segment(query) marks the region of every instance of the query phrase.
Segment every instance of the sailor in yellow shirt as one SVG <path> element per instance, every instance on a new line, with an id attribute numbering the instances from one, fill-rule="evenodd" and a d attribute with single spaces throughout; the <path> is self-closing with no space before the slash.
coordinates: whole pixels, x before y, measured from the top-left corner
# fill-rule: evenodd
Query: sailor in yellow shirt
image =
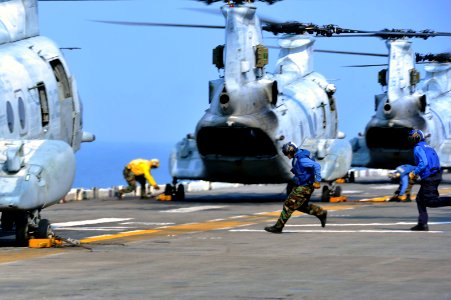
<path id="1" fill-rule="evenodd" d="M 153 168 L 158 168 L 160 163 L 158 159 L 147 160 L 143 159 L 135 159 L 125 166 L 123 173 L 124 177 L 128 184 L 127 187 L 118 191 L 118 197 L 122 198 L 123 194 L 132 192 L 136 190 L 137 186 L 136 181 L 140 183 L 141 187 L 141 199 L 147 198 L 145 186 L 147 181 L 154 189 L 159 190 L 159 187 L 151 175 L 150 170 Z"/>

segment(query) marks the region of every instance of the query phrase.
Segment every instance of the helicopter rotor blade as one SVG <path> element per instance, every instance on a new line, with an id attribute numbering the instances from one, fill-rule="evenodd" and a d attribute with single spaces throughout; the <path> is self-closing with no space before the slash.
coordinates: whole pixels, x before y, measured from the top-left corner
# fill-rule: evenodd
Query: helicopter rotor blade
<path id="1" fill-rule="evenodd" d="M 383 57 L 388 57 L 388 54 L 372 53 L 360 52 L 342 51 L 332 50 L 328 50 L 314 49 L 314 52 L 325 53 L 339 54 L 356 55 L 368 56 Z"/>
<path id="2" fill-rule="evenodd" d="M 98 20 L 91 20 L 91 21 L 100 23 L 113 24 L 119 25 L 138 26 L 159 27 L 176 27 L 197 28 L 219 29 L 223 29 L 226 27 L 222 25 L 213 25 L 191 24 L 185 24 L 165 23 L 143 22 L 120 21 Z"/>
<path id="3" fill-rule="evenodd" d="M 353 65 L 341 66 L 344 67 L 371 67 L 382 66 L 386 66 L 389 64 L 369 64 L 365 65 Z"/>

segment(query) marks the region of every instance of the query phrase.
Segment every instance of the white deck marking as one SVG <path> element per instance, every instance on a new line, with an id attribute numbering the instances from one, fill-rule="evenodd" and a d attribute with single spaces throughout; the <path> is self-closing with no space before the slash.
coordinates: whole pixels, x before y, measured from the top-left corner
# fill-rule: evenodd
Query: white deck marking
<path id="1" fill-rule="evenodd" d="M 342 224 L 336 223 L 338 224 L 331 223 L 327 223 L 326 227 L 333 227 L 358 226 L 388 226 L 409 225 L 415 225 L 418 223 L 416 222 L 396 222 L 394 223 L 346 223 Z M 319 226 L 317 222 L 316 224 L 308 224 L 290 225 L 288 224 L 285 226 L 290 227 L 315 227 Z M 429 225 L 434 225 L 451 224 L 451 222 L 428 222 Z"/>
<path id="2" fill-rule="evenodd" d="M 380 189 L 389 190 L 394 189 L 400 185 L 379 185 L 381 186 L 374 187 L 370 187 L 371 189 L 375 189 L 380 190 Z"/>
<path id="3" fill-rule="evenodd" d="M 205 210 L 218 209 L 223 208 L 228 206 L 196 206 L 194 207 L 189 207 L 183 208 L 173 209 L 162 211 L 159 212 L 172 213 L 186 213 L 200 211 Z"/>
<path id="4" fill-rule="evenodd" d="M 342 193 L 343 195 L 350 194 L 362 193 L 364 191 L 360 190 L 343 190 Z"/>
<path id="5" fill-rule="evenodd" d="M 447 233 L 451 234 L 451 231 L 428 231 L 427 232 L 421 231 L 412 231 L 408 229 L 404 230 L 329 230 L 325 229 L 311 230 L 285 230 L 284 228 L 283 232 L 286 233 L 407 233 L 411 234 L 416 233 Z M 231 229 L 230 232 L 265 232 L 266 234 L 266 231 L 262 229 Z"/>
<path id="6" fill-rule="evenodd" d="M 130 227 L 62 227 L 57 229 L 60 231 L 122 231 L 128 229 L 130 229 Z"/>
<path id="7" fill-rule="evenodd" d="M 56 228 L 58 229 L 64 227 L 70 227 L 84 225 L 88 225 L 105 223 L 116 222 L 131 220 L 133 219 L 131 218 L 103 218 L 99 219 L 89 220 L 75 221 L 67 222 L 55 223 L 51 224 L 52 228 Z"/>

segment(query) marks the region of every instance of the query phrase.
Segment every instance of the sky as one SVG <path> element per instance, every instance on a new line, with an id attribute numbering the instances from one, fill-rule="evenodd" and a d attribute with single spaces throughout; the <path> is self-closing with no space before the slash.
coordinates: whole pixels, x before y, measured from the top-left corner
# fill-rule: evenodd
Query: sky
<path id="1" fill-rule="evenodd" d="M 223 15 L 207 14 L 185 8 L 210 8 L 218 11 L 223 4 L 219 2 L 209 6 L 193 0 L 130 0 L 126 1 L 39 2 L 40 26 L 41 35 L 49 37 L 61 47 L 80 47 L 82 50 L 63 50 L 71 71 L 76 78 L 84 110 L 84 129 L 95 134 L 98 141 L 113 142 L 147 142 L 176 143 L 188 133 L 194 132 L 196 124 L 208 107 L 208 81 L 217 79 L 219 74 L 212 62 L 212 49 L 224 43 L 225 32 L 220 29 L 202 29 L 123 26 L 93 22 L 93 20 L 133 21 L 193 24 L 224 25 Z M 439 0 L 286 0 L 273 5 L 257 2 L 257 14 L 280 21 L 312 22 L 319 25 L 334 24 L 346 28 L 366 30 L 378 30 L 389 28 L 421 30 L 428 29 L 451 33 L 451 0 Z M 383 92 L 377 81 L 377 72 L 384 67 L 348 68 L 343 66 L 359 64 L 381 64 L 388 61 L 384 58 L 316 53 L 314 57 L 315 70 L 337 86 L 336 96 L 339 116 L 339 128 L 350 139 L 364 130 L 366 124 L 374 113 L 374 95 Z M 316 49 L 383 53 L 387 53 L 386 45 L 380 38 L 317 38 L 315 45 Z M 449 37 L 435 37 L 427 40 L 413 39 L 413 51 L 425 54 L 451 51 Z M 272 72 L 278 56 L 278 50 L 270 50 L 270 60 L 265 72 Z M 264 33 L 265 43 L 276 46 L 277 42 L 270 33 Z M 423 67 L 417 64 L 417 69 L 424 75 Z"/>

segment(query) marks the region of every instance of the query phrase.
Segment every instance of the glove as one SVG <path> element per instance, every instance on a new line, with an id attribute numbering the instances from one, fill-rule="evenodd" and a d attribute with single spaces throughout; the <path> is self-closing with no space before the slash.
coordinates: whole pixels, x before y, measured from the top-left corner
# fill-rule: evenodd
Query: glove
<path id="1" fill-rule="evenodd" d="M 159 190 L 161 188 L 157 185 L 155 185 L 152 187 L 156 190 Z"/>
<path id="2" fill-rule="evenodd" d="M 413 171 L 409 173 L 409 179 L 411 180 L 415 180 L 416 176 L 414 172 Z"/>
<path id="3" fill-rule="evenodd" d="M 315 189 L 319 189 L 321 186 L 320 182 L 314 182 L 313 185 L 314 190 Z"/>

